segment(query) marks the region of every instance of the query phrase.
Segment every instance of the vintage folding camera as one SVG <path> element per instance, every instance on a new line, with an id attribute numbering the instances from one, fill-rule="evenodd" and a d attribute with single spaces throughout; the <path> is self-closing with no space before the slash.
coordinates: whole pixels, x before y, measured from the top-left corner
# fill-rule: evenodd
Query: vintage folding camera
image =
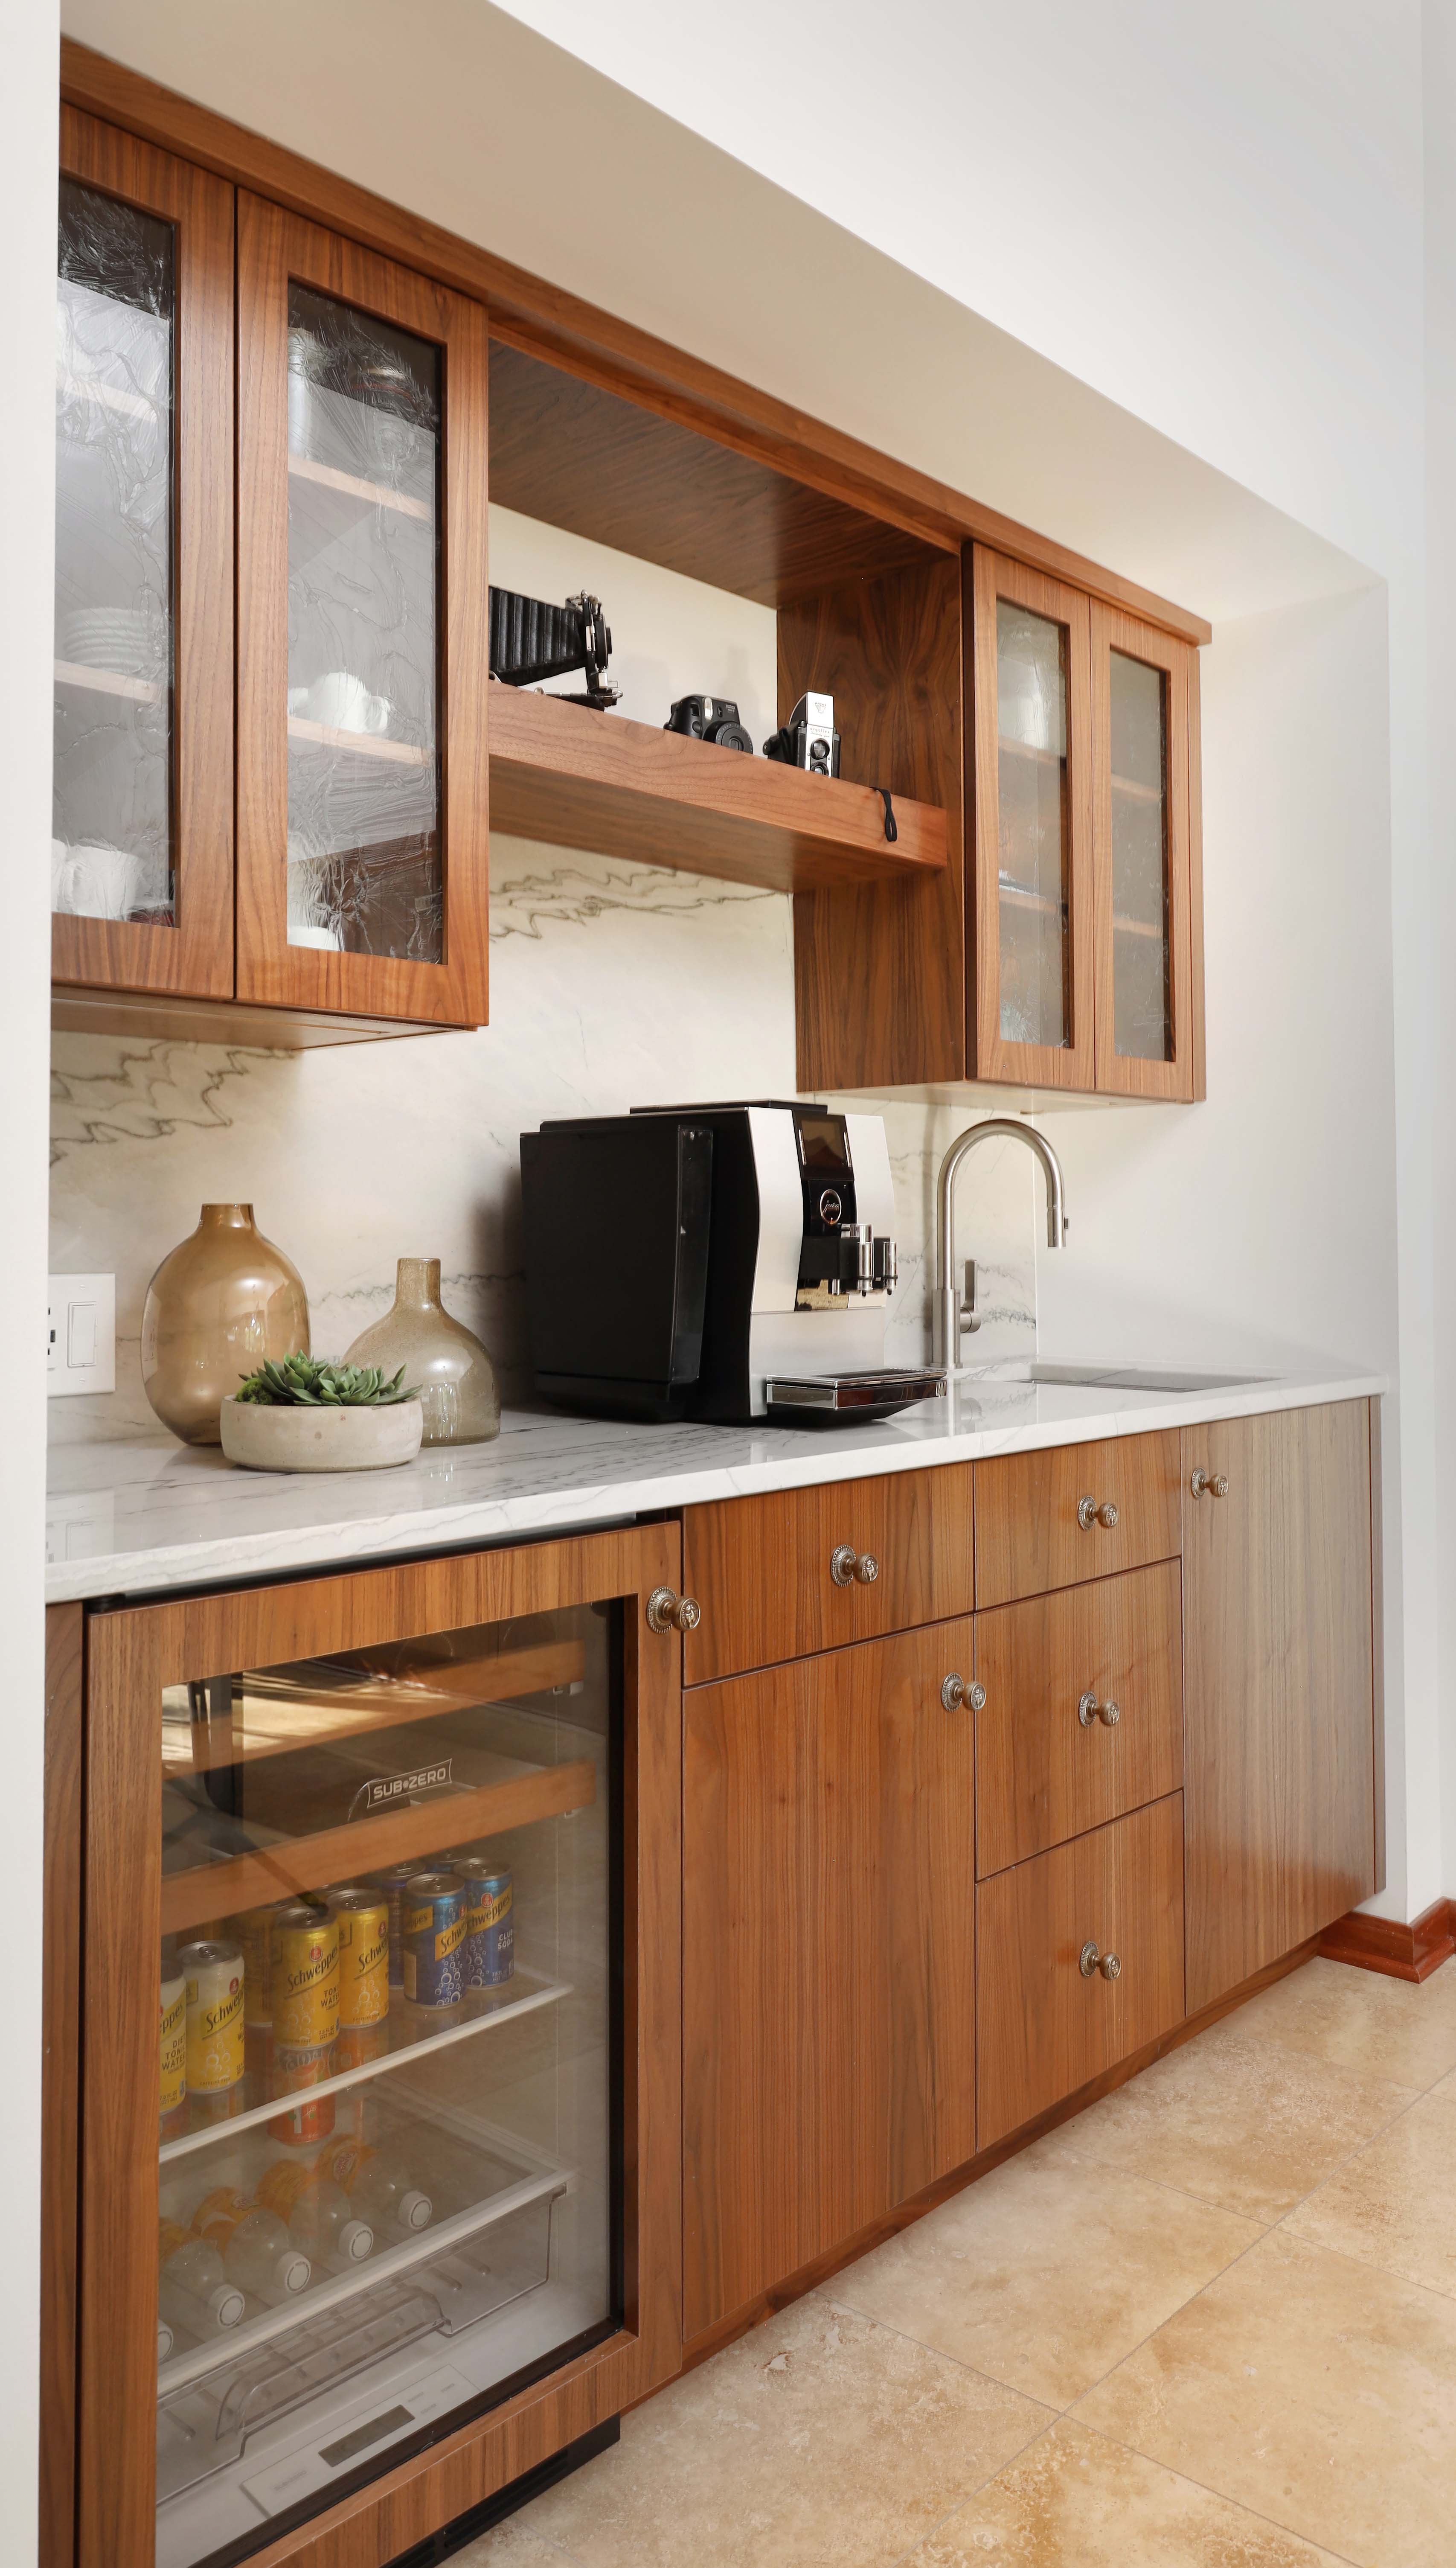
<path id="1" fill-rule="evenodd" d="M 832 695 L 808 693 L 799 700 L 786 724 L 763 745 L 765 757 L 819 775 L 838 777 L 840 770 L 840 735 L 834 727 L 834 708 Z"/>
<path id="2" fill-rule="evenodd" d="M 559 606 L 491 586 L 488 594 L 490 675 L 513 685 L 527 685 L 582 669 L 586 679 L 586 689 L 565 699 L 605 710 L 620 702 L 620 690 L 602 677 L 611 653 L 612 637 L 599 600 L 583 591 Z"/>
<path id="3" fill-rule="evenodd" d="M 702 739 L 728 749 L 752 755 L 752 741 L 739 719 L 736 702 L 705 695 L 685 696 L 673 703 L 665 729 L 690 737 Z"/>

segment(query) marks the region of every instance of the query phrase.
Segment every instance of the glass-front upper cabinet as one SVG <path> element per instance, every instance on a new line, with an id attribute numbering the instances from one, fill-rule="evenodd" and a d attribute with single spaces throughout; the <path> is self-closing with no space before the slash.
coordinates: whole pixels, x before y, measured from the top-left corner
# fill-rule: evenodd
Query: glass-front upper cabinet
<path id="1" fill-rule="evenodd" d="M 232 984 L 232 189 L 223 182 L 68 108 L 63 110 L 57 244 L 56 366 L 57 438 L 53 847 L 50 851 L 56 980 L 204 996 L 230 995 Z"/>
<path id="2" fill-rule="evenodd" d="M 974 554 L 974 738 L 976 962 L 975 967 L 976 1076 L 1078 1089 L 1093 1086 L 1093 953 L 1088 600 L 1078 592 L 977 545 Z"/>
<path id="3" fill-rule="evenodd" d="M 1091 628 L 1095 877 L 1098 931 L 1096 1086 L 1099 1092 L 1190 1101 L 1195 1094 L 1195 1037 L 1191 934 L 1189 728 L 1190 648 L 1147 624 L 1094 601 Z"/>
<path id="4" fill-rule="evenodd" d="M 246 193 L 239 198 L 239 617 L 238 997 L 428 1023 L 480 1024 L 486 1017 L 486 334 L 483 308 Z"/>
<path id="5" fill-rule="evenodd" d="M 85 2272 L 92 2467 L 116 2429 L 146 2446 L 112 2463 L 92 2531 L 108 2568 L 233 2568 L 394 2472 L 584 2357 L 642 2346 L 642 2092 L 643 1923 L 676 1888 L 675 1825 L 648 1849 L 639 1797 L 645 1775 L 671 1794 L 676 1774 L 676 1645 L 646 1626 L 643 1586 L 676 1558 L 676 1534 L 657 1532 L 351 1580 L 202 1607 L 198 1621 L 152 1613 L 123 1691 L 146 1684 L 150 1718 L 110 1689 L 104 1632 L 91 1734 L 112 1777 L 86 1912 L 110 1920 L 87 1965 L 87 2181 L 82 2222 L 103 2266 L 125 2242 L 132 2299 Z M 126 1880 L 115 1870 L 130 1815 L 135 1828 Z M 318 1605 L 311 1632 L 293 1609 L 300 1592 Z M 117 2010 L 107 1988 L 147 1993 Z"/>

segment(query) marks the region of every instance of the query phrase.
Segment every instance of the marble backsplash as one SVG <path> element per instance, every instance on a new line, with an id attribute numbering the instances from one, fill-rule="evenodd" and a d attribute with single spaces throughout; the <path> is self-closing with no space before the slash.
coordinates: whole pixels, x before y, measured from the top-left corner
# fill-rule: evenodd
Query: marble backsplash
<path id="1" fill-rule="evenodd" d="M 51 1271 L 116 1272 L 118 1328 L 117 1394 L 51 1402 L 53 1439 L 129 1433 L 151 1419 L 139 1383 L 140 1325 L 147 1280 L 170 1246 L 194 1227 L 202 1200 L 251 1200 L 260 1225 L 298 1264 L 309 1291 L 315 1351 L 338 1356 L 390 1303 L 400 1255 L 440 1257 L 445 1303 L 492 1348 L 507 1402 L 530 1394 L 519 1226 L 518 1134 L 549 1117 L 620 1112 L 637 1105 L 793 1095 L 795 1074 L 791 902 L 780 894 L 497 836 L 490 857 L 490 1025 L 485 1030 L 279 1054 L 239 1046 L 64 1035 L 53 1049 Z M 546 598 L 588 587 L 608 606 L 624 714 L 661 724 L 675 695 L 703 690 L 734 696 L 755 743 L 775 722 L 776 626 L 772 610 L 492 505 L 489 530 L 491 578 Z M 962 1252 L 979 1256 L 986 1322 L 974 1343 L 977 1363 L 1034 1351 L 1035 1279 L 1031 1158 L 1017 1146 L 979 1152 L 961 1187 Z M 920 1363 L 928 1354 L 934 1180 L 941 1153 L 966 1114 L 899 1104 L 888 1109 L 903 1278 L 889 1317 L 887 1360 Z M 582 1239 L 581 1291 L 616 1243 Z"/>
<path id="2" fill-rule="evenodd" d="M 162 1255 L 194 1225 L 202 1200 L 252 1200 L 260 1227 L 295 1259 L 308 1287 L 315 1350 L 337 1355 L 390 1304 L 399 1255 L 440 1256 L 446 1305 L 486 1340 L 511 1405 L 531 1395 L 519 1229 L 518 1135 L 552 1115 L 622 1112 L 633 1105 L 794 1094 L 791 903 L 777 895 L 502 837 L 491 856 L 491 1025 L 485 1030 L 285 1054 L 237 1046 L 66 1035 L 53 1043 L 51 1271 L 114 1271 L 117 1278 L 117 1393 L 51 1402 L 53 1441 L 132 1433 L 151 1420 L 140 1386 L 140 1326 L 146 1284 Z M 980 1151 L 961 1182 L 962 1253 L 979 1255 L 985 1324 L 974 1345 L 978 1363 L 1035 1352 L 1035 1177 L 1028 1155 L 1013 1145 Z M 902 1276 L 887 1328 L 887 1360 L 912 1364 L 928 1357 L 935 1172 L 964 1113 L 897 1103 L 886 1106 L 899 1225 Z M 581 1290 L 614 1242 L 582 1239 Z"/>

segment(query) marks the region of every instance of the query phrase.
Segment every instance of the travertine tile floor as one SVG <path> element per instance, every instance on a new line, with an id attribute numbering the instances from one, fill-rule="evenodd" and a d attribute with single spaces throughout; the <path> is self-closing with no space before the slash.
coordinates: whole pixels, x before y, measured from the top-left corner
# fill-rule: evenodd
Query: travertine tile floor
<path id="1" fill-rule="evenodd" d="M 1333 2561 L 1369 2568 L 1456 2568 L 1456 1961 L 1419 1988 L 1316 1960 L 627 2417 L 621 2443 L 460 2555 L 469 2568 L 1305 2568 Z"/>

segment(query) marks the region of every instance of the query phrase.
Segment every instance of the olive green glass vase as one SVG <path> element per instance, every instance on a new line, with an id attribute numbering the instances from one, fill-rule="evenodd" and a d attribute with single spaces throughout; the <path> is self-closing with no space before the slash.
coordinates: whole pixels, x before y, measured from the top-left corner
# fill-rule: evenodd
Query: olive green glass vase
<path id="1" fill-rule="evenodd" d="M 197 1228 L 162 1260 L 147 1287 L 142 1327 L 142 1372 L 146 1397 L 159 1419 L 178 1440 L 195 1444 L 218 1444 L 220 1404 L 264 1359 L 311 1352 L 307 1296 L 301 1277 L 289 1259 L 256 1229 L 251 1204 L 203 1204 Z"/>
<path id="2" fill-rule="evenodd" d="M 417 1387 L 425 1418 L 424 1445 L 464 1444 L 492 1440 L 499 1434 L 500 1404 L 494 1365 L 482 1342 L 443 1308 L 440 1297 L 440 1260 L 406 1258 L 398 1261 L 396 1302 L 391 1310 L 354 1340 L 344 1359 L 347 1363 L 377 1366 L 390 1376 L 403 1364 L 409 1385 Z"/>

